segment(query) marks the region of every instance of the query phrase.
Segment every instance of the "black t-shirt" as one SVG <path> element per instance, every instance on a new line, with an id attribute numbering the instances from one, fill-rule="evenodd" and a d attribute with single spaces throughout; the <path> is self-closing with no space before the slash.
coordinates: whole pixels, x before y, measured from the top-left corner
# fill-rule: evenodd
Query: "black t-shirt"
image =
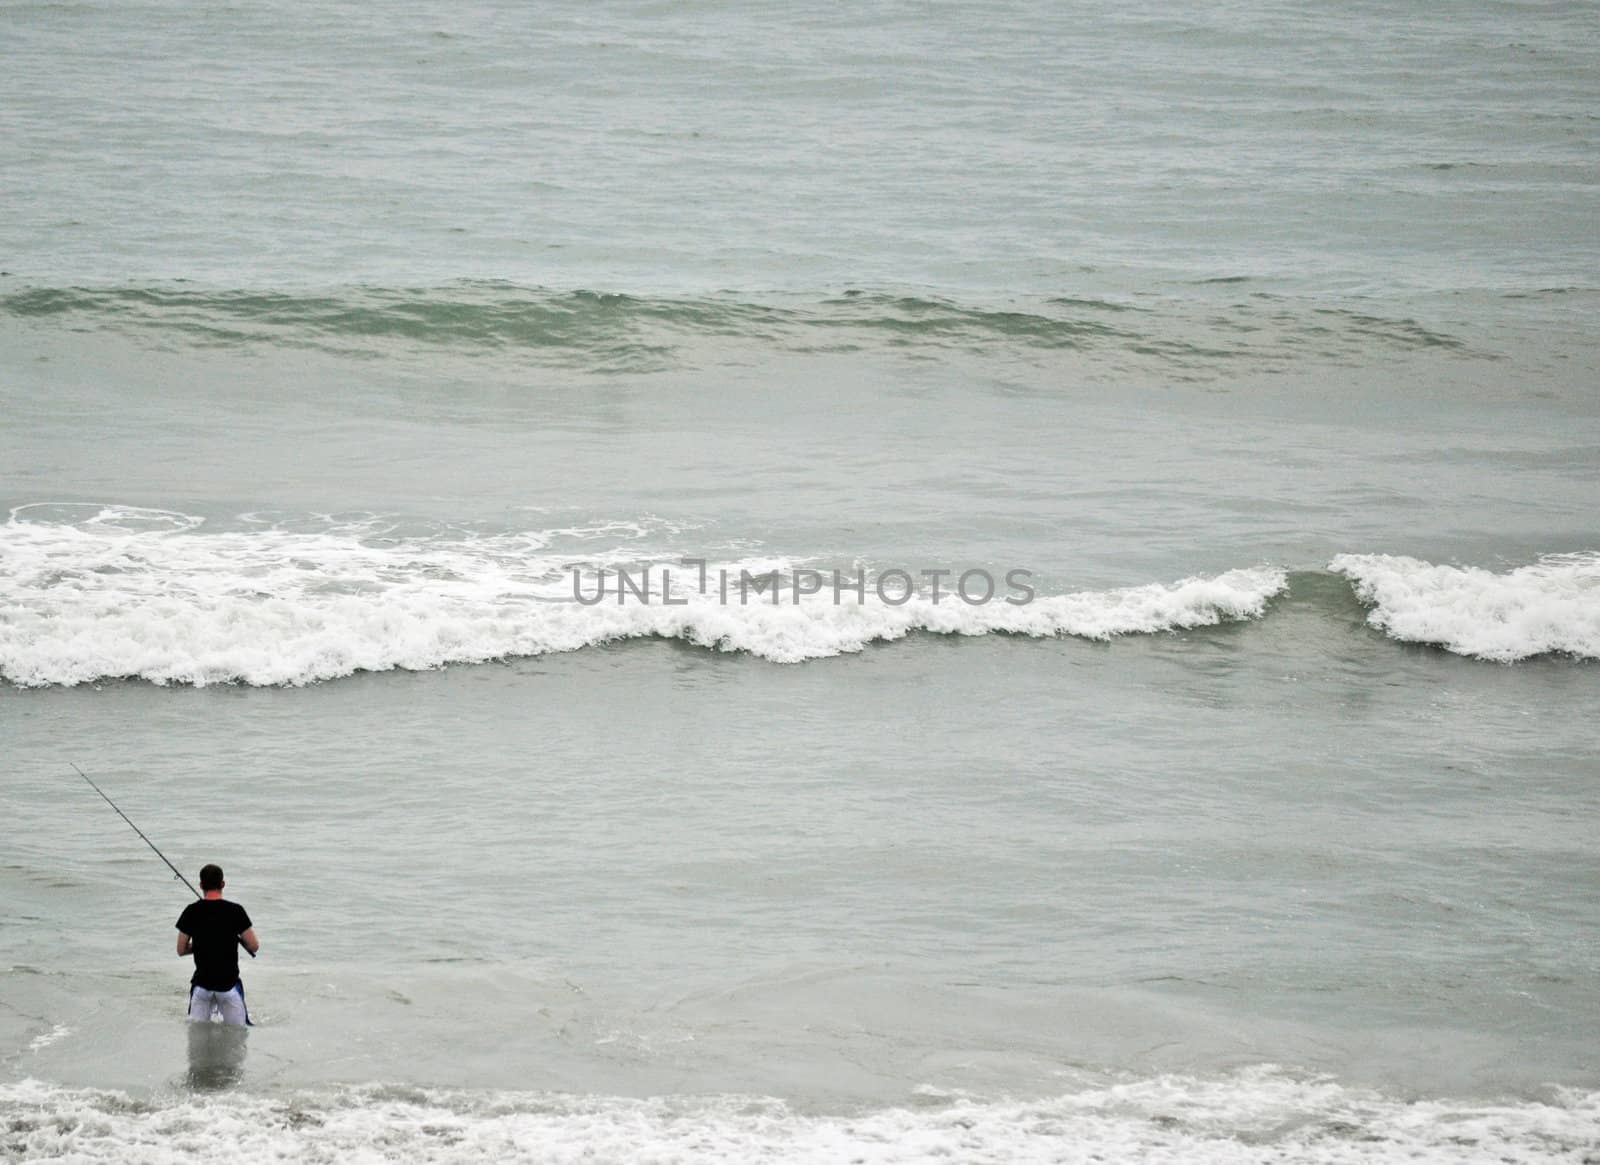
<path id="1" fill-rule="evenodd" d="M 238 951 L 238 937 L 252 925 L 244 908 L 238 904 L 224 899 L 208 899 L 194 901 L 186 907 L 176 924 L 178 929 L 193 940 L 195 967 L 192 984 L 212 991 L 227 991 L 239 982 Z"/>

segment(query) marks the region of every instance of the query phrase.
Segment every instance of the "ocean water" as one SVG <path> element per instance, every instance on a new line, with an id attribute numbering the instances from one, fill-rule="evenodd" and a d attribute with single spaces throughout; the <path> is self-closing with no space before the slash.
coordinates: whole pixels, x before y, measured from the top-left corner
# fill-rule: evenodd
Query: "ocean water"
<path id="1" fill-rule="evenodd" d="M 1588 1161 L 1600 1153 L 1600 329 L 1600 29 L 1592 3 L 1051 5 L 196 4 L 11 1 L 0 19 L 0 1159 L 271 1161 Z M 79 764 L 186 874 L 219 861 L 264 944 L 243 970 L 256 1027 L 191 1028 L 170 930 L 188 892 L 70 767 Z"/>

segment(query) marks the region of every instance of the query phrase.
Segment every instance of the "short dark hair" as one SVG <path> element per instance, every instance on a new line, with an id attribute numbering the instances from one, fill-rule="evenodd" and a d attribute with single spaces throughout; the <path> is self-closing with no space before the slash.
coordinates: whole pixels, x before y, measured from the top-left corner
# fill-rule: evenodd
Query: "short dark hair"
<path id="1" fill-rule="evenodd" d="M 222 889 L 224 884 L 223 871 L 220 866 L 213 864 L 207 864 L 201 868 L 199 875 L 200 886 L 203 891 L 218 890 Z"/>

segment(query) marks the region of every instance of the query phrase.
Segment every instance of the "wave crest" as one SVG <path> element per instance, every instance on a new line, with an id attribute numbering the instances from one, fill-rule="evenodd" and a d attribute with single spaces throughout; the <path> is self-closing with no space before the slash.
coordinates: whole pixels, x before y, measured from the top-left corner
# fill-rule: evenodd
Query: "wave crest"
<path id="1" fill-rule="evenodd" d="M 676 298 L 524 287 L 497 281 L 458 281 L 430 287 L 347 286 L 314 293 L 250 289 L 205 289 L 181 283 L 99 287 L 26 287 L 0 295 L 0 317 L 45 322 L 70 320 L 74 329 L 103 330 L 206 347 L 284 346 L 369 358 L 415 349 L 447 349 L 475 357 L 511 352 L 516 359 L 596 373 L 651 372 L 678 366 L 706 339 L 754 345 L 757 349 L 805 353 L 882 349 L 910 354 L 997 352 L 1037 364 L 1069 351 L 1125 359 L 1135 355 L 1188 377 L 1207 378 L 1232 369 L 1299 356 L 1340 359 L 1369 356 L 1375 346 L 1393 352 L 1427 348 L 1474 356 L 1463 341 L 1408 318 L 1388 318 L 1336 309 L 1298 310 L 1283 302 L 1248 299 L 1201 311 L 1175 302 L 1135 304 L 1064 297 L 969 304 L 939 297 L 852 290 L 827 298 L 770 295 L 763 301 L 730 295 Z"/>
<path id="2" fill-rule="evenodd" d="M 1586 659 L 1600 658 L 1600 553 L 1545 556 L 1533 564 L 1500 574 L 1480 568 L 1437 565 L 1409 557 L 1384 555 L 1339 555 L 1328 566 L 1351 580 L 1359 598 L 1372 606 L 1367 621 L 1397 640 L 1441 646 L 1457 654 L 1498 662 L 1511 662 L 1545 654 L 1566 654 Z"/>
<path id="3" fill-rule="evenodd" d="M 613 544 L 616 526 L 467 536 L 400 537 L 366 526 L 208 533 L 161 512 L 112 509 L 72 522 L 26 520 L 17 512 L 0 533 L 0 677 L 21 686 L 70 685 L 102 679 L 139 678 L 158 683 L 296 685 L 367 671 L 417 669 L 574 650 L 614 640 L 658 636 L 788 664 L 847 653 L 918 631 L 966 635 L 1076 636 L 1093 639 L 1182 629 L 1256 617 L 1287 583 L 1282 570 L 1261 568 L 1123 589 L 1043 596 L 1018 606 L 1000 599 L 976 606 L 949 596 L 887 603 L 868 586 L 864 601 L 825 592 L 793 600 L 793 587 L 740 601 L 683 589 L 685 571 L 675 567 L 681 603 L 646 602 L 609 595 L 592 607 L 574 601 L 573 558 L 595 565 L 641 561 L 638 546 Z M 784 559 L 724 563 L 728 571 L 791 571 Z"/>

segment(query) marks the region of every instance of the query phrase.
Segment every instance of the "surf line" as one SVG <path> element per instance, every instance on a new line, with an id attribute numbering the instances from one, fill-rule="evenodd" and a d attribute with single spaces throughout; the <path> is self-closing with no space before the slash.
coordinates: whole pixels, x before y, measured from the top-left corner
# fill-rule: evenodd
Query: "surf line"
<path id="1" fill-rule="evenodd" d="M 100 788 L 86 773 L 73 762 L 67 763 L 101 796 L 167 866 L 178 880 L 182 881 L 197 899 L 203 899 L 202 895 L 148 837 Z M 241 938 L 238 943 L 253 959 L 257 956 L 246 946 Z"/>

